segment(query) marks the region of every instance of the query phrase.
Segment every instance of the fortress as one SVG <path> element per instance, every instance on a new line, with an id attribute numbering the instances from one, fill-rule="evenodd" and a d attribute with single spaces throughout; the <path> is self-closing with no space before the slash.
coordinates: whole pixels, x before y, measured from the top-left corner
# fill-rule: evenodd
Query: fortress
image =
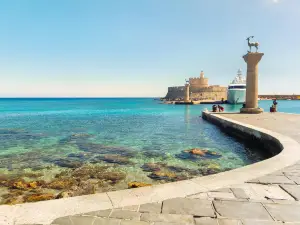
<path id="1" fill-rule="evenodd" d="M 200 77 L 191 78 L 190 77 L 188 82 L 190 86 L 190 98 L 193 100 L 222 100 L 222 99 L 226 100 L 227 98 L 227 87 L 223 87 L 218 85 L 212 85 L 210 86 L 208 82 L 208 78 L 204 78 L 204 72 L 202 71 L 201 70 Z M 185 86 L 177 86 L 175 87 L 170 87 L 168 88 L 168 92 L 165 98 L 171 100 L 182 99 L 184 98 Z"/>

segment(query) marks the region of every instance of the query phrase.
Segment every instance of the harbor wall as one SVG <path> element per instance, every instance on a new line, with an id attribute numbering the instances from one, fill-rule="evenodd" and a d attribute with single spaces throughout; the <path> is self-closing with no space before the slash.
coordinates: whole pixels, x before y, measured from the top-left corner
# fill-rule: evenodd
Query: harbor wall
<path id="1" fill-rule="evenodd" d="M 213 115 L 218 115 L 218 113 L 214 114 L 207 112 L 202 112 L 202 118 L 216 125 L 224 132 L 246 143 L 252 144 L 253 146 L 253 143 L 261 149 L 263 149 L 265 153 L 269 156 L 274 156 L 278 154 L 283 150 L 283 146 L 278 139 L 266 133 L 260 132 L 255 129 L 248 126 L 247 127 L 232 121 L 223 119 Z M 220 115 L 221 115 L 225 113 L 221 113 Z"/>
<path id="2" fill-rule="evenodd" d="M 288 99 L 295 100 L 300 100 L 300 94 L 298 95 L 259 95 L 258 97 L 262 99 L 271 99 L 284 100 Z"/>

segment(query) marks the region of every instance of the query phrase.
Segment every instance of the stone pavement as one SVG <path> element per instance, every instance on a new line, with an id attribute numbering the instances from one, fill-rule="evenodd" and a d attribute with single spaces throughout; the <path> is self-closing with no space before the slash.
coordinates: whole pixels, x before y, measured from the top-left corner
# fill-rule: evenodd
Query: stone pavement
<path id="1" fill-rule="evenodd" d="M 273 173 L 244 183 L 206 192 L 202 192 L 182 198 L 169 199 L 161 202 L 138 205 L 128 206 L 121 208 L 99 211 L 59 218 L 55 219 L 51 224 L 62 225 L 170 225 L 188 225 L 192 224 L 199 225 L 277 225 L 281 224 L 300 225 L 300 162 Z M 224 114 L 225 117 L 256 126 L 265 128 L 291 137 L 300 143 L 300 115 L 276 114 L 265 113 L 258 115 L 235 115 Z"/>

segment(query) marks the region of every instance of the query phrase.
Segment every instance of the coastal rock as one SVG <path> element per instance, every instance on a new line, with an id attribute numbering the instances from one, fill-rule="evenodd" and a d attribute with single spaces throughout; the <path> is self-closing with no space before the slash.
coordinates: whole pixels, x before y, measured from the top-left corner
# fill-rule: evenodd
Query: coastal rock
<path id="1" fill-rule="evenodd" d="M 83 166 L 74 170 L 71 174 L 71 176 L 75 178 L 79 178 L 82 180 L 86 180 L 92 178 L 96 178 L 104 172 L 109 168 L 109 166 L 91 165 L 86 165 L 84 166 Z"/>
<path id="2" fill-rule="evenodd" d="M 112 146 L 106 146 L 101 144 L 89 143 L 77 143 L 78 148 L 83 151 L 88 152 L 90 152 L 96 154 L 116 154 L 120 156 L 131 157 L 135 156 L 136 153 L 130 149 L 124 147 Z"/>
<path id="3" fill-rule="evenodd" d="M 77 183 L 75 179 L 71 178 L 60 178 L 56 179 L 49 183 L 45 185 L 46 187 L 52 189 L 56 189 L 60 190 L 63 189 L 67 189 L 76 184 Z"/>
<path id="4" fill-rule="evenodd" d="M 195 170 L 191 169 L 178 166 L 167 166 L 166 168 L 171 171 L 176 173 L 180 173 L 184 172 L 189 174 L 190 175 L 194 176 L 199 175 L 199 171 L 197 170 Z"/>
<path id="5" fill-rule="evenodd" d="M 145 157 L 150 158 L 159 158 L 163 159 L 163 160 L 168 158 L 166 154 L 162 152 L 158 151 L 145 151 L 143 152 L 142 152 Z"/>
<path id="6" fill-rule="evenodd" d="M 59 144 L 75 144 L 77 142 L 81 142 L 85 141 L 90 138 L 94 136 L 93 135 L 86 133 L 74 133 L 76 134 L 72 134 L 69 136 L 60 140 L 59 139 Z"/>
<path id="7" fill-rule="evenodd" d="M 114 185 L 115 184 L 126 178 L 126 174 L 122 172 L 118 172 L 108 171 L 100 174 L 98 174 L 97 178 L 103 180 L 107 181 L 112 184 Z"/>
<path id="8" fill-rule="evenodd" d="M 208 159 L 216 159 L 222 157 L 219 153 L 211 151 L 194 148 L 195 149 L 185 150 L 183 151 L 179 154 L 174 155 L 178 158 L 188 160 Z"/>
<path id="9" fill-rule="evenodd" d="M 165 172 L 158 171 L 154 172 L 147 176 L 150 178 L 156 180 L 161 180 L 172 181 L 176 180 L 176 176 L 178 176 L 174 173 L 170 172 Z"/>
<path id="10" fill-rule="evenodd" d="M 132 164 L 132 162 L 126 157 L 114 154 L 106 154 L 108 155 L 99 156 L 95 157 L 98 159 L 109 163 L 113 163 L 121 165 L 125 165 Z"/>
<path id="11" fill-rule="evenodd" d="M 54 194 L 50 193 L 41 193 L 39 194 L 29 194 L 24 196 L 24 201 L 27 202 L 34 202 L 46 200 L 50 200 L 55 198 Z"/>
<path id="12" fill-rule="evenodd" d="M 141 168 L 144 170 L 142 171 L 151 172 L 159 171 L 166 166 L 166 164 L 164 163 L 145 163 Z"/>
<path id="13" fill-rule="evenodd" d="M 132 181 L 134 182 L 129 182 L 128 184 L 128 188 L 136 188 L 148 186 L 153 186 L 151 184 L 147 184 L 147 183 Z"/>
<path id="14" fill-rule="evenodd" d="M 55 160 L 54 163 L 55 164 L 58 166 L 62 167 L 71 168 L 77 168 L 83 165 L 83 163 L 77 160 L 65 159 L 61 159 L 59 160 Z"/>
<path id="15" fill-rule="evenodd" d="M 56 199 L 64 198 L 71 197 L 71 195 L 69 191 L 63 191 L 59 193 L 56 197 Z"/>

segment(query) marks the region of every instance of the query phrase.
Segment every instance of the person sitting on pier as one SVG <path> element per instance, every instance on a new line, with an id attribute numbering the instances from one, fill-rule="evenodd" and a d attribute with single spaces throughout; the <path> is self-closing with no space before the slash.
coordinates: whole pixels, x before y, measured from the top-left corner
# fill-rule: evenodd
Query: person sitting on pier
<path id="1" fill-rule="evenodd" d="M 218 105 L 219 112 L 223 112 L 224 110 L 224 108 L 222 106 Z"/>
<path id="2" fill-rule="evenodd" d="M 213 112 L 217 112 L 218 107 L 215 105 L 213 105 L 212 108 Z"/>

